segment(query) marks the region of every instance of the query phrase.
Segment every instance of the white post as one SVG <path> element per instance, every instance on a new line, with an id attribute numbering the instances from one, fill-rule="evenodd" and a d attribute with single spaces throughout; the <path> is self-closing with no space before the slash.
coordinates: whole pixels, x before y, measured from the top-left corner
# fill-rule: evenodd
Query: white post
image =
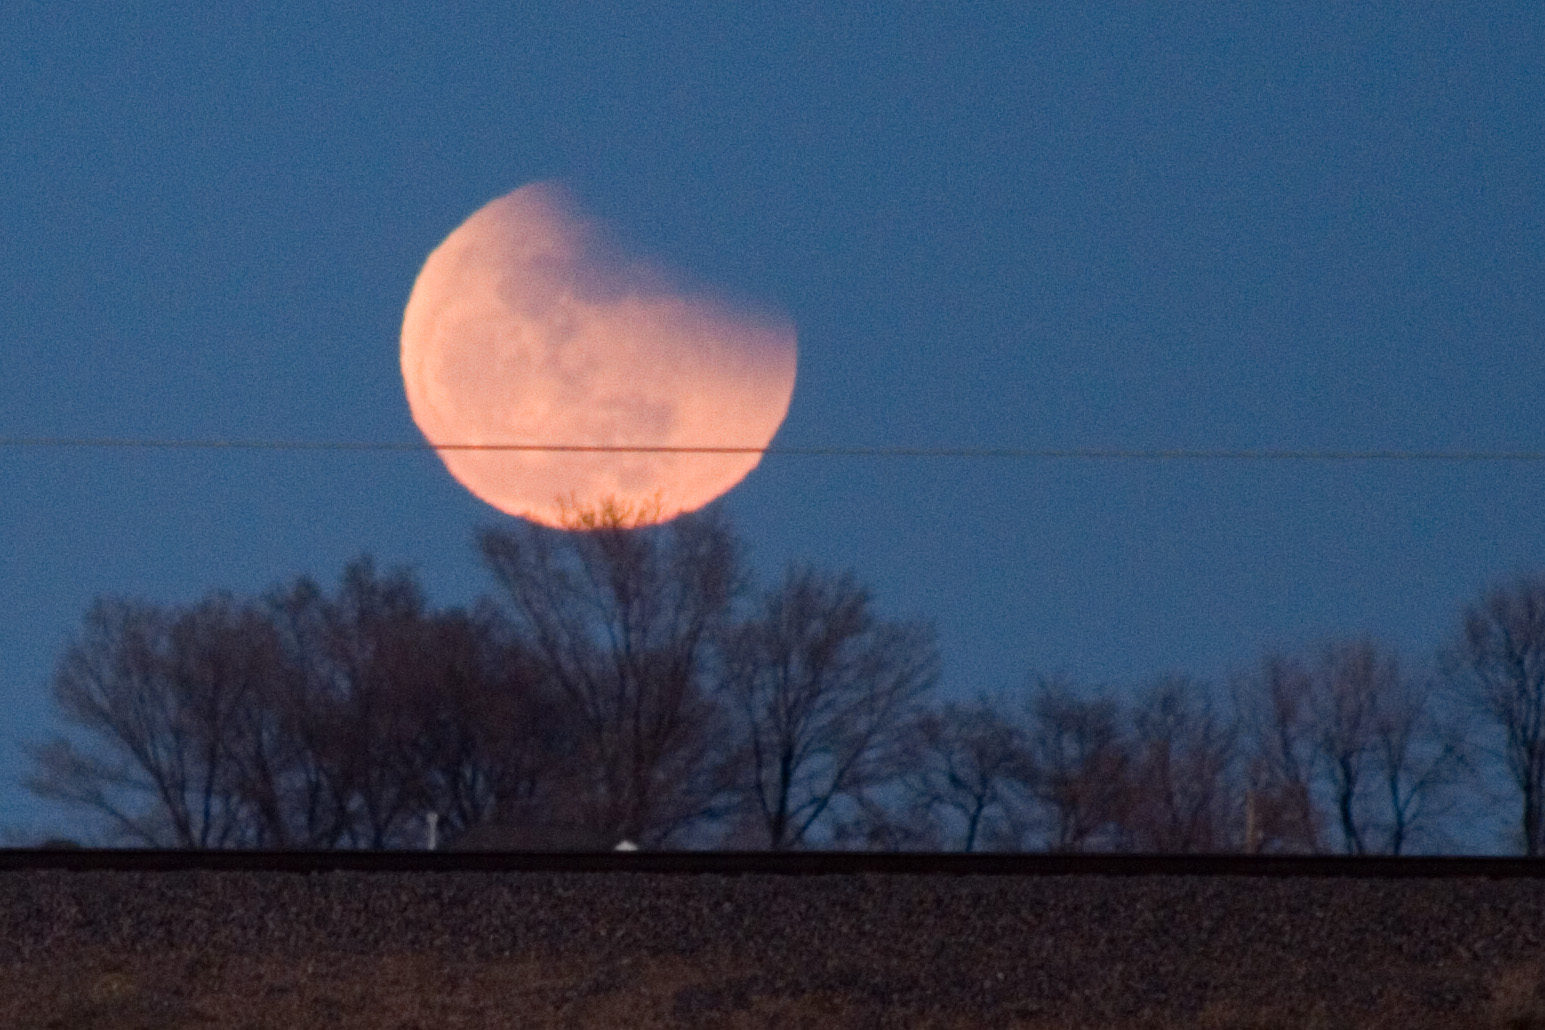
<path id="1" fill-rule="evenodd" d="M 426 850 L 435 851 L 437 847 L 437 826 L 439 818 L 438 813 L 432 811 L 426 814 L 427 832 Z"/>

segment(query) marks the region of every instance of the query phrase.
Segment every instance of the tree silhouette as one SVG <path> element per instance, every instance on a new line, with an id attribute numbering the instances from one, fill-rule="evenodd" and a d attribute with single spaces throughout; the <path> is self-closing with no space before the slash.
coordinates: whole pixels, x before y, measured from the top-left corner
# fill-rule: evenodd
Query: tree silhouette
<path id="1" fill-rule="evenodd" d="M 1536 574 L 1493 589 L 1465 610 L 1460 634 L 1452 655 L 1457 688 L 1462 696 L 1501 737 L 1500 758 L 1520 802 L 1518 831 L 1523 852 L 1531 858 L 1545 854 L 1545 575 Z"/>
<path id="2" fill-rule="evenodd" d="M 36 795 L 77 806 L 106 818 L 115 836 L 146 845 L 208 848 L 254 843 L 251 811 L 237 790 L 238 766 L 231 744 L 236 724 L 276 672 L 279 651 L 259 609 L 219 593 L 183 610 L 124 600 L 100 600 L 86 614 L 81 632 L 67 646 L 52 681 L 55 700 L 67 722 L 91 741 L 87 748 L 61 734 L 33 751 L 36 768 L 26 783 Z"/>
<path id="3" fill-rule="evenodd" d="M 1235 779 L 1238 729 L 1234 722 L 1217 711 L 1207 685 L 1182 676 L 1163 676 L 1138 697 L 1132 721 L 1132 795 L 1125 808 L 1125 834 L 1128 846 L 1143 852 L 1172 853 L 1223 851 L 1237 846 L 1240 840 L 1235 825 L 1242 803 Z"/>
<path id="4" fill-rule="evenodd" d="M 958 850 L 969 852 L 984 848 L 1017 849 L 1025 836 L 1034 775 L 1025 728 L 1005 714 L 998 705 L 984 699 L 968 704 L 949 704 L 922 713 L 907 727 L 904 778 L 910 802 L 934 819 L 946 819 L 959 825 Z"/>
<path id="5" fill-rule="evenodd" d="M 1114 698 L 1089 694 L 1061 678 L 1042 678 L 1032 687 L 1027 702 L 1029 758 L 1032 770 L 1032 791 L 1046 825 L 1045 845 L 1053 851 L 1078 851 L 1113 847 L 1119 842 L 1132 794 L 1130 787 L 1131 755 L 1122 734 L 1120 704 Z"/>
<path id="6" fill-rule="evenodd" d="M 850 574 L 833 575 L 798 566 L 789 568 L 780 583 L 763 595 L 754 613 L 737 627 L 728 650 L 727 681 L 747 753 L 745 778 L 739 793 L 759 830 L 757 845 L 778 851 L 807 845 L 813 829 L 842 800 L 855 801 L 899 772 L 900 734 L 912 706 L 936 681 L 939 660 L 931 631 L 923 625 L 881 619 L 873 613 L 871 599 Z"/>
<path id="7" fill-rule="evenodd" d="M 719 745 L 725 736 L 724 713 L 710 676 L 715 646 L 730 619 L 733 601 L 743 585 L 737 543 L 720 517 L 713 513 L 682 516 L 663 526 L 652 526 L 652 514 L 607 506 L 599 510 L 571 512 L 569 531 L 552 530 L 525 523 L 483 530 L 478 539 L 483 558 L 502 589 L 512 624 L 528 643 L 538 672 L 572 710 L 580 728 L 578 743 L 584 777 L 576 797 L 578 823 L 596 832 L 646 845 L 660 845 L 714 814 L 731 776 Z"/>

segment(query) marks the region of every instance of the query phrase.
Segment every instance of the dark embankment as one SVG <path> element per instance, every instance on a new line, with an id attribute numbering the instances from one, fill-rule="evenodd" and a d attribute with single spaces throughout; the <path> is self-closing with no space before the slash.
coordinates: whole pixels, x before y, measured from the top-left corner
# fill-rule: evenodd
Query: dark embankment
<path id="1" fill-rule="evenodd" d="M 1545 1028 L 1545 880 L 1531 863 L 1263 863 L 1237 859 L 1143 864 L 1143 860 L 926 862 L 861 855 L 822 863 L 805 855 L 780 869 L 731 856 L 694 873 L 661 856 L 526 856 L 166 857 L 11 853 L 0 857 L 0 1027 L 75 1030 L 144 1027 L 356 1028 L 413 1030 L 448 1027 L 1236 1027 Z"/>

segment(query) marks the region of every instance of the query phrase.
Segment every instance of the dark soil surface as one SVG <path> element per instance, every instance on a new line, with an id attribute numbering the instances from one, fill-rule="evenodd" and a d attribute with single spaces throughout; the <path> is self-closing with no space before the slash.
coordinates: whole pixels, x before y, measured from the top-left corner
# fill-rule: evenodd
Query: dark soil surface
<path id="1" fill-rule="evenodd" d="M 1294 1028 L 1545 1028 L 1545 881 L 1464 879 L 1398 881 L 1229 877 L 973 876 L 687 876 L 638 873 L 397 873 L 73 872 L 33 870 L 0 873 L 0 1028 L 67 1030 L 216 1027 L 424 1030 L 458 1027 L 582 1027 Z"/>

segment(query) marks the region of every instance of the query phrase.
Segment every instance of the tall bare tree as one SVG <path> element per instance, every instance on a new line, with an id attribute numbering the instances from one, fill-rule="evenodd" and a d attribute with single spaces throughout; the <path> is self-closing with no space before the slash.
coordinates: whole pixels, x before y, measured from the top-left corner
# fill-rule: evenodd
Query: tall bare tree
<path id="1" fill-rule="evenodd" d="M 538 669 L 575 712 L 582 731 L 580 752 L 589 780 L 581 792 L 577 822 L 597 832 L 647 845 L 666 842 L 712 814 L 727 785 L 722 753 L 723 715 L 710 678 L 714 644 L 731 616 L 731 604 L 742 584 L 737 544 L 720 516 L 710 513 L 682 516 L 663 526 L 649 526 L 652 513 L 610 507 L 573 513 L 567 532 L 524 524 L 487 529 L 478 536 L 481 555 L 503 590 L 512 621 L 529 644 Z"/>
<path id="2" fill-rule="evenodd" d="M 1383 853 L 1400 854 L 1417 841 L 1434 838 L 1447 801 L 1447 793 L 1467 764 L 1462 723 L 1451 716 L 1439 719 L 1431 685 L 1404 672 L 1397 654 L 1365 638 L 1326 644 L 1315 663 L 1311 716 L 1323 781 L 1334 811 L 1342 848 L 1348 854 Z"/>
<path id="3" fill-rule="evenodd" d="M 1068 681 L 1056 678 L 1042 678 L 1033 685 L 1028 702 L 1028 747 L 1033 774 L 1032 789 L 1046 823 L 1044 845 L 1052 851 L 1080 851 L 1118 846 L 1130 799 L 1131 756 L 1122 732 L 1120 704 L 1108 697 L 1089 694 Z"/>
<path id="4" fill-rule="evenodd" d="M 1322 816 L 1313 794 L 1316 751 L 1312 704 L 1314 685 L 1312 673 L 1300 659 L 1280 654 L 1267 655 L 1254 670 L 1234 678 L 1233 691 L 1244 747 L 1246 802 L 1245 850 L 1251 851 L 1319 852 Z"/>
<path id="5" fill-rule="evenodd" d="M 931 816 L 958 827 L 952 847 L 968 852 L 984 848 L 1019 848 L 1025 835 L 1034 774 L 1024 725 L 1011 718 L 994 702 L 985 698 L 969 704 L 952 703 L 922 712 L 908 727 L 904 780 L 910 802 Z"/>
<path id="6" fill-rule="evenodd" d="M 832 575 L 804 567 L 790 567 L 779 584 L 764 595 L 752 616 L 738 627 L 729 650 L 726 676 L 749 757 L 741 794 L 762 832 L 757 844 L 775 851 L 802 847 L 835 803 L 853 801 L 897 774 L 902 730 L 912 707 L 937 678 L 938 656 L 931 629 L 921 624 L 881 619 L 873 612 L 871 599 L 850 574 Z"/>
<path id="7" fill-rule="evenodd" d="M 432 619 L 416 579 L 406 569 L 380 575 L 367 557 L 348 563 L 334 595 L 329 596 L 306 578 L 270 595 L 269 605 L 295 670 L 276 692 L 269 715 L 276 734 L 288 743 L 287 760 L 274 771 L 281 782 L 262 791 L 278 793 L 284 824 L 269 828 L 272 837 L 316 847 L 346 846 L 378 848 L 403 845 L 417 838 L 422 799 L 412 766 L 411 752 L 421 729 L 414 701 L 433 674 Z"/>
<path id="8" fill-rule="evenodd" d="M 1494 588 L 1464 611 L 1461 633 L 1452 651 L 1459 694 L 1500 736 L 1499 756 L 1519 799 L 1518 831 L 1522 850 L 1530 857 L 1545 855 L 1545 574 L 1535 573 Z"/>
<path id="9" fill-rule="evenodd" d="M 1237 727 L 1216 708 L 1208 685 L 1182 676 L 1164 676 L 1138 697 L 1133 718 L 1131 795 L 1124 824 L 1130 846 L 1141 851 L 1163 853 L 1221 851 L 1237 846 L 1239 838 L 1237 820 L 1243 802 L 1235 778 Z"/>
<path id="10" fill-rule="evenodd" d="M 483 610 L 471 612 L 452 611 L 435 615 L 425 647 L 424 672 L 410 698 L 416 735 L 407 752 L 420 806 L 439 815 L 441 832 L 451 840 L 478 826 L 528 827 L 551 821 L 551 814 L 571 808 L 581 771 L 576 761 L 580 728 L 571 709 L 550 692 L 530 655 L 494 612 Z"/>
<path id="11" fill-rule="evenodd" d="M 146 845 L 209 848 L 253 843 L 251 814 L 233 789 L 236 772 L 230 742 L 238 716 L 276 669 L 277 650 L 260 611 L 220 593 L 184 610 L 122 600 L 98 600 L 86 614 L 82 631 L 67 647 L 54 674 L 54 696 L 66 720 L 87 736 L 87 747 L 60 735 L 34 751 L 35 770 L 26 783 L 35 794 L 105 816 L 114 837 Z"/>
<path id="12" fill-rule="evenodd" d="M 1381 711 L 1398 691 L 1400 674 L 1397 660 L 1376 648 L 1369 640 L 1330 644 L 1322 652 L 1314 670 L 1309 705 L 1314 744 L 1323 767 L 1344 852 L 1363 855 L 1371 849 L 1369 822 L 1374 818 L 1366 796 L 1372 764 L 1377 761 L 1376 738 Z"/>
<path id="13" fill-rule="evenodd" d="M 1374 730 L 1375 766 L 1378 778 L 1377 791 L 1382 797 L 1382 853 L 1403 855 L 1414 845 L 1444 843 L 1443 823 L 1454 807 L 1456 788 L 1473 768 L 1466 721 L 1457 713 L 1438 709 L 1438 693 L 1431 678 L 1402 674 L 1378 707 Z"/>
<path id="14" fill-rule="evenodd" d="M 55 698 L 78 732 L 35 749 L 34 792 L 104 816 L 115 838 L 146 844 L 189 847 L 379 847 L 416 845 L 423 839 L 421 817 L 431 810 L 441 817 L 446 836 L 494 819 L 519 819 L 566 804 L 575 777 L 576 721 L 562 700 L 546 692 L 525 647 L 492 612 L 429 611 L 416 580 L 405 569 L 383 575 L 365 557 L 349 564 L 333 594 L 306 577 L 270 592 L 260 604 L 217 593 L 187 607 L 104 600 L 94 605 L 55 671 Z"/>
<path id="15" fill-rule="evenodd" d="M 1246 845 L 1258 850 L 1314 851 L 1328 845 L 1327 836 L 1346 854 L 1401 853 L 1418 843 L 1438 841 L 1453 788 L 1468 764 L 1462 721 L 1438 716 L 1431 682 L 1406 673 L 1397 654 L 1370 638 L 1331 641 L 1306 656 L 1276 654 L 1266 657 L 1255 671 L 1235 683 L 1246 734 L 1252 839 Z"/>

